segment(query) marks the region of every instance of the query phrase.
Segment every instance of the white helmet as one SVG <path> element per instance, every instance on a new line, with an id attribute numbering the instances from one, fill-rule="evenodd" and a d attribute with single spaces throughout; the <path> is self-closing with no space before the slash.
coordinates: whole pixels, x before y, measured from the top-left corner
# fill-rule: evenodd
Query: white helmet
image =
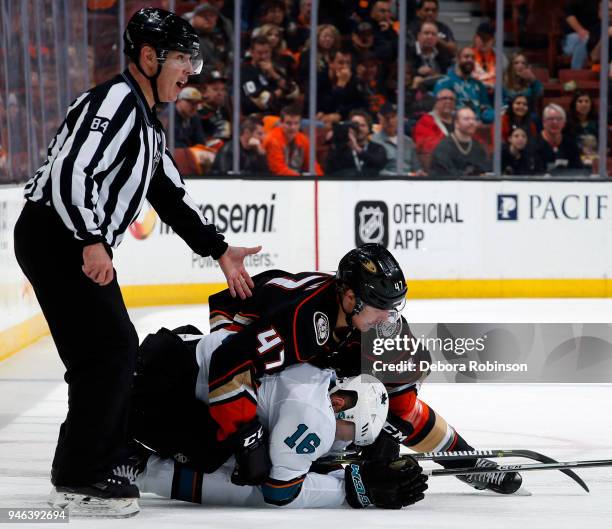
<path id="1" fill-rule="evenodd" d="M 387 417 L 389 404 L 387 392 L 384 385 L 375 377 L 367 374 L 362 374 L 355 377 L 338 378 L 335 385 L 329 392 L 330 396 L 339 391 L 352 392 L 356 401 L 354 406 L 346 410 L 342 410 L 336 414 L 336 418 L 355 423 L 355 438 L 354 443 L 359 446 L 368 445 L 374 442 L 382 429 Z"/>

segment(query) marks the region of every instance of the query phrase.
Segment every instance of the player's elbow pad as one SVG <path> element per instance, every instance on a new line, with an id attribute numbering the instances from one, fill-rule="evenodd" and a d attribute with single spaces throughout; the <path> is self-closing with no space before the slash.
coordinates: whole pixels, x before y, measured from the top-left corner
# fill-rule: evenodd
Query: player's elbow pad
<path id="1" fill-rule="evenodd" d="M 287 506 L 299 496 L 305 476 L 299 476 L 301 477 L 288 481 L 281 481 L 270 478 L 263 484 L 261 488 L 264 500 L 266 503 L 277 506 Z"/>

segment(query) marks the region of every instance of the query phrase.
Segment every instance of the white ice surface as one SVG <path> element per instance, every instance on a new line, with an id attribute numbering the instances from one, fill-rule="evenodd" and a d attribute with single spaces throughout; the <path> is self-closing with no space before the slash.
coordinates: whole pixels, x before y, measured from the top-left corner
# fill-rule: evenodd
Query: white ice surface
<path id="1" fill-rule="evenodd" d="M 451 477 L 432 478 L 426 499 L 415 506 L 400 511 L 366 510 L 301 510 L 206 508 L 196 505 L 170 501 L 146 495 L 141 500 L 141 513 L 135 518 L 120 521 L 106 520 L 71 520 L 71 527 L 128 527 L 139 529 L 154 527 L 183 527 L 243 529 L 290 528 L 294 529 L 395 528 L 418 529 L 536 529 L 612 529 L 612 468 L 583 469 L 578 472 L 592 489 L 589 495 L 558 471 L 524 473 L 524 484 L 533 494 L 528 497 L 501 496 L 474 491 Z M 612 385 L 545 385 L 425 384 L 419 396 L 450 422 L 476 448 L 527 448 L 543 452 L 560 460 L 612 458 Z M 0 364 L 0 507 L 44 507 L 50 487 L 48 475 L 59 425 L 66 411 L 66 387 L 62 380 L 63 370 L 50 338 L 46 338 Z M 612 319 L 612 300 L 584 300 L 457 300 L 411 301 L 404 312 L 410 321 L 430 322 L 493 321 L 605 322 Z M 141 337 L 163 326 L 170 327 L 191 323 L 207 331 L 207 306 L 142 308 L 130 312 Z"/>

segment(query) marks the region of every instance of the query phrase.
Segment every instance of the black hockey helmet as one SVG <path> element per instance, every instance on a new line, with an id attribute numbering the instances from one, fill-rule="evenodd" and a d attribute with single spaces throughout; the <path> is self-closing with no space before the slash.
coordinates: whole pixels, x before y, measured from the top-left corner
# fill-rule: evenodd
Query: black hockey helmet
<path id="1" fill-rule="evenodd" d="M 137 64 L 141 47 L 146 44 L 155 48 L 158 53 L 158 60 L 160 64 L 164 62 L 168 51 L 181 51 L 189 54 L 194 58 L 199 57 L 200 51 L 199 37 L 193 28 L 187 21 L 173 13 L 159 8 L 143 8 L 134 14 L 128 22 L 123 36 L 124 46 L 124 53 Z M 201 71 L 201 61 L 199 65 Z"/>
<path id="2" fill-rule="evenodd" d="M 356 313 L 361 310 L 363 303 L 379 309 L 388 310 L 400 310 L 405 300 L 407 288 L 404 276 L 398 262 L 389 251 L 379 244 L 365 244 L 350 251 L 341 259 L 336 275 L 336 280 L 340 288 L 348 287 L 353 290 L 358 300 Z"/>
<path id="3" fill-rule="evenodd" d="M 156 80 L 161 72 L 161 68 L 167 57 L 169 51 L 176 51 L 183 52 L 189 55 L 191 59 L 192 74 L 200 74 L 203 62 L 201 54 L 199 37 L 191 25 L 187 21 L 173 13 L 163 9 L 150 7 L 141 9 L 132 16 L 127 25 L 123 35 L 124 53 L 131 58 L 142 74 L 150 80 L 154 93 L 156 103 L 159 103 L 157 92 Z M 154 48 L 157 54 L 158 68 L 156 74 L 150 76 L 145 73 L 140 64 L 139 58 L 141 47 L 146 44 Z"/>

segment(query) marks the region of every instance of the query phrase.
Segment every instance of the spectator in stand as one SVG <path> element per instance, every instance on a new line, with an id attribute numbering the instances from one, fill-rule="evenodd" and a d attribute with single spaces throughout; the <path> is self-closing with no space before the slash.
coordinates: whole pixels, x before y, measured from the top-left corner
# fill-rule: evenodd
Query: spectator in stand
<path id="1" fill-rule="evenodd" d="M 282 74 L 275 67 L 272 61 L 272 49 L 267 37 L 259 36 L 252 39 L 250 50 L 251 61 L 242 66 L 241 72 L 242 92 L 242 109 L 244 114 L 258 113 L 277 114 L 281 108 L 299 97 L 299 90 L 296 84 L 285 79 Z"/>
<path id="2" fill-rule="evenodd" d="M 351 176 L 355 174 L 369 175 L 378 175 L 385 166 L 387 162 L 385 147 L 368 139 L 371 131 L 371 116 L 363 110 L 353 110 L 349 115 L 349 122 L 336 123 L 333 128 L 332 143 L 327 159 L 326 174 L 342 173 Z"/>
<path id="3" fill-rule="evenodd" d="M 369 56 L 374 55 L 372 51 L 374 44 L 374 31 L 372 23 L 367 21 L 363 21 L 356 25 L 355 28 L 351 34 L 351 41 L 348 48 L 351 52 L 355 64 L 364 56 Z"/>
<path id="4" fill-rule="evenodd" d="M 284 176 L 297 176 L 309 172 L 309 140 L 307 136 L 300 132 L 301 112 L 299 108 L 292 106 L 288 106 L 281 109 L 280 124 L 269 132 L 264 140 L 264 148 L 271 173 Z M 315 170 L 318 175 L 323 175 L 320 166 L 315 161 Z"/>
<path id="5" fill-rule="evenodd" d="M 386 103 L 381 109 L 378 115 L 381 127 L 379 132 L 372 136 L 371 141 L 379 144 L 383 146 L 385 150 L 387 158 L 387 162 L 381 173 L 384 175 L 397 175 L 398 144 L 398 129 L 397 106 L 391 103 Z M 417 156 L 414 143 L 410 137 L 404 135 L 404 158 L 403 165 L 400 176 L 424 176 L 426 175 Z"/>
<path id="6" fill-rule="evenodd" d="M 226 103 L 227 95 L 226 78 L 218 70 L 213 70 L 204 75 L 202 86 L 203 84 L 202 103 L 198 111 L 201 122 L 206 144 L 219 140 L 226 141 L 231 138 L 231 122 L 229 113 Z"/>
<path id="7" fill-rule="evenodd" d="M 208 3 L 204 3 L 195 10 L 191 19 L 191 24 L 199 37 L 201 54 L 204 59 L 203 69 L 214 69 L 219 70 L 225 73 L 230 63 L 232 48 L 231 36 L 229 36 L 218 26 L 219 18 L 219 12 L 217 8 Z"/>
<path id="8" fill-rule="evenodd" d="M 415 88 L 414 78 L 411 63 L 407 62 L 405 72 L 405 114 L 406 120 L 404 124 L 404 132 L 409 135 L 412 128 L 423 115 L 432 110 L 435 104 L 435 98 L 432 92 L 426 90 L 426 85 L 421 83 Z M 397 69 L 393 67 L 386 79 L 387 92 L 389 96 L 388 100 L 397 105 L 398 95 Z"/>
<path id="9" fill-rule="evenodd" d="M 263 142 L 264 134 L 263 125 L 260 119 L 253 117 L 246 117 L 240 125 L 240 173 L 250 175 L 262 175 L 270 173 L 267 161 L 266 153 L 263 147 Z M 227 141 L 216 155 L 211 172 L 214 174 L 227 174 L 231 172 L 233 168 L 233 141 Z"/>
<path id="10" fill-rule="evenodd" d="M 435 177 L 446 177 L 479 176 L 491 171 L 491 164 L 484 148 L 474 137 L 478 123 L 476 115 L 472 109 L 464 107 L 456 112 L 453 132 L 439 142 L 433 153 L 430 174 Z"/>
<path id="11" fill-rule="evenodd" d="M 532 150 L 538 158 L 538 172 L 549 174 L 565 174 L 569 172 L 584 169 L 580 156 L 580 151 L 574 137 L 563 131 L 566 121 L 566 114 L 563 108 L 556 104 L 552 103 L 545 107 L 543 114 L 543 131 L 530 141 Z"/>
<path id="12" fill-rule="evenodd" d="M 297 63 L 291 52 L 287 49 L 287 45 L 283 38 L 283 29 L 279 26 L 272 24 L 264 24 L 253 31 L 252 37 L 263 36 L 268 39 L 272 49 L 272 61 L 275 71 L 279 72 L 285 79 L 295 84 L 295 78 L 297 70 Z"/>
<path id="13" fill-rule="evenodd" d="M 473 110 L 478 120 L 484 123 L 491 123 L 494 118 L 494 113 L 486 87 L 482 82 L 472 77 L 475 65 L 475 55 L 472 47 L 465 47 L 460 49 L 458 54 L 456 66 L 450 70 L 446 76 L 438 81 L 435 86 L 434 93 L 436 94 L 443 89 L 449 89 L 453 91 L 457 97 L 457 108 L 469 107 Z"/>
<path id="14" fill-rule="evenodd" d="M 203 131 L 201 121 L 197 114 L 198 110 L 198 106 L 202 100 L 202 94 L 196 87 L 185 87 L 180 92 L 175 107 L 175 129 L 174 140 L 176 148 L 188 147 L 204 144 L 205 140 Z"/>
<path id="15" fill-rule="evenodd" d="M 584 165 L 592 165 L 593 161 L 597 154 L 598 136 L 598 118 L 592 98 L 589 94 L 578 91 L 574 94 L 571 102 L 567 122 L 566 131 L 573 136 L 576 140 L 581 153 L 581 159 Z"/>
<path id="16" fill-rule="evenodd" d="M 439 8 L 439 4 L 438 0 L 422 0 L 417 7 L 417 18 L 407 24 L 407 30 L 408 33 L 407 38 L 409 45 L 415 41 L 421 26 L 422 22 L 433 22 L 437 24 L 439 41 L 438 44 L 440 48 L 445 50 L 453 58 L 457 52 L 457 45 L 451 28 L 442 22 L 438 20 Z"/>
<path id="17" fill-rule="evenodd" d="M 536 155 L 532 152 L 528 144 L 529 138 L 526 130 L 520 127 L 515 127 L 508 138 L 508 142 L 503 144 L 502 149 L 502 174 L 509 175 L 535 175 L 539 164 Z"/>
<path id="18" fill-rule="evenodd" d="M 287 7 L 283 0 L 266 0 L 262 5 L 260 10 L 257 27 L 266 24 L 273 24 L 284 28 L 285 26 L 287 11 Z"/>
<path id="19" fill-rule="evenodd" d="M 432 90 L 435 83 L 440 77 L 445 75 L 452 64 L 453 60 L 453 56 L 449 54 L 445 48 L 439 46 L 439 31 L 436 23 L 426 21 L 422 23 L 415 42 L 413 46 L 409 46 L 407 52 L 407 61 L 411 63 L 414 74 L 414 88 L 418 87 L 423 82 L 425 82 L 425 86 Z"/>
<path id="20" fill-rule="evenodd" d="M 589 28 L 593 27 L 598 21 L 597 13 L 599 0 L 568 0 L 566 5 L 565 32 L 566 34 L 563 41 L 563 52 L 568 55 L 572 55 L 571 64 L 571 69 L 581 69 L 585 66 L 587 58 L 587 44 L 589 37 Z"/>
<path id="21" fill-rule="evenodd" d="M 318 76 L 317 85 L 317 111 L 327 115 L 337 115 L 342 119 L 347 119 L 349 112 L 354 109 L 367 107 L 368 103 L 364 95 L 360 92 L 357 80 L 353 74 L 351 66 L 351 53 L 345 50 L 333 50 L 331 54 L 331 60 L 328 67 Z"/>
<path id="22" fill-rule="evenodd" d="M 341 37 L 339 31 L 334 26 L 327 24 L 323 24 L 318 26 L 317 33 L 317 73 L 320 74 L 326 70 L 331 60 L 332 52 L 341 47 Z M 298 77 L 301 86 L 304 87 L 308 85 L 310 48 L 308 44 L 300 55 Z"/>
<path id="23" fill-rule="evenodd" d="M 587 44 L 587 50 L 591 59 L 594 64 L 599 64 L 601 57 L 601 3 L 598 8 L 598 19 L 594 26 L 589 29 L 589 38 Z M 608 62 L 612 60 L 612 46 L 610 45 L 612 42 L 612 1 L 608 1 L 609 23 L 608 32 L 609 48 Z"/>
<path id="24" fill-rule="evenodd" d="M 310 20 L 311 16 L 312 0 L 299 0 L 299 10 L 296 16 L 291 18 L 296 21 L 291 20 L 287 27 L 286 38 L 288 47 L 295 53 L 301 51 L 304 47 L 309 37 L 310 29 Z"/>
<path id="25" fill-rule="evenodd" d="M 359 90 L 367 102 L 367 109 L 373 115 L 377 114 L 381 106 L 388 100 L 388 94 L 386 86 L 382 79 L 379 60 L 372 54 L 367 54 L 362 56 L 357 61 L 355 72 Z"/>
<path id="26" fill-rule="evenodd" d="M 528 98 L 524 95 L 516 95 L 510 102 L 505 112 L 502 116 L 502 140 L 507 141 L 512 131 L 516 128 L 522 128 L 527 134 L 530 139 L 537 135 L 537 127 L 531 116 Z"/>
<path id="27" fill-rule="evenodd" d="M 525 96 L 531 109 L 536 109 L 543 92 L 543 85 L 536 77 L 528 63 L 525 55 L 521 52 L 516 52 L 511 57 L 510 63 L 505 71 L 503 83 L 503 103 L 508 106 L 514 98 L 519 95 Z"/>
<path id="28" fill-rule="evenodd" d="M 496 57 L 494 49 L 495 41 L 495 31 L 491 24 L 485 22 L 479 25 L 473 39 L 473 49 L 475 57 L 475 66 L 472 76 L 482 82 L 488 89 L 491 94 L 494 90 L 496 77 Z M 503 68 L 507 66 L 506 56 L 502 56 Z"/>
<path id="29" fill-rule="evenodd" d="M 442 89 L 436 96 L 436 102 L 433 110 L 422 116 L 416 124 L 413 133 L 413 137 L 416 143 L 416 149 L 419 154 L 431 155 L 441 140 L 449 135 L 453 131 L 456 96 L 450 89 Z"/>
<path id="30" fill-rule="evenodd" d="M 393 27 L 392 13 L 391 8 L 391 2 L 387 0 L 379 0 L 373 3 L 370 13 L 370 17 L 374 31 L 374 43 L 372 51 L 378 59 L 387 63 L 396 59 L 397 55 L 398 41 L 398 37 Z"/>

